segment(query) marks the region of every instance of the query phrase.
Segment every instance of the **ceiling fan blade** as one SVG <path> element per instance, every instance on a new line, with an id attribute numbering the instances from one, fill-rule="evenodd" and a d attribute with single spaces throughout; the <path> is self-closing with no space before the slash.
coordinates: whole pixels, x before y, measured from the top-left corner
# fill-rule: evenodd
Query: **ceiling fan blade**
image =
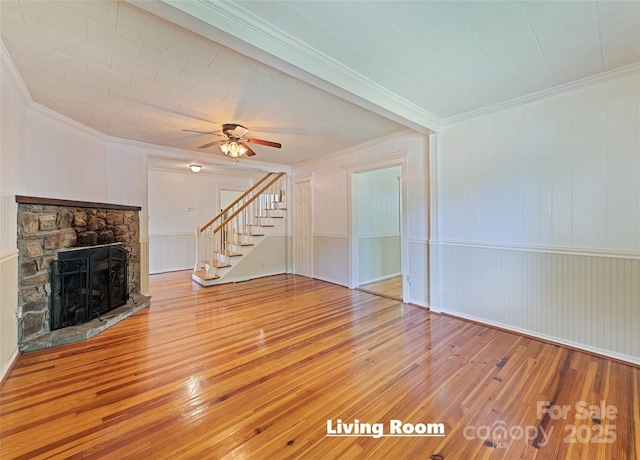
<path id="1" fill-rule="evenodd" d="M 217 144 L 223 143 L 225 141 L 217 140 L 200 146 L 197 148 L 207 148 Z"/>
<path id="2" fill-rule="evenodd" d="M 255 154 L 255 152 L 247 145 L 243 142 L 241 142 L 240 145 L 244 147 L 248 151 L 244 154 L 247 156 L 254 156 Z"/>
<path id="3" fill-rule="evenodd" d="M 250 139 L 248 138 L 243 141 L 248 142 L 256 144 L 263 145 L 276 148 L 281 148 L 281 144 L 279 143 L 263 140 L 252 138 Z"/>
<path id="4" fill-rule="evenodd" d="M 184 129 L 181 131 L 186 132 L 190 132 L 202 134 L 216 134 L 216 131 L 205 132 L 201 131 L 193 130 Z"/>

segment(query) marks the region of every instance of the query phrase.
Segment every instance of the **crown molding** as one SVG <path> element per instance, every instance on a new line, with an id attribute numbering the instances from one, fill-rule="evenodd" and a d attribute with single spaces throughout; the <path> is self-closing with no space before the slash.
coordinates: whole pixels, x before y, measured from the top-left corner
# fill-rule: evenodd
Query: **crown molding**
<path id="1" fill-rule="evenodd" d="M 26 107 L 30 106 L 33 102 L 33 99 L 29 91 L 2 40 L 0 38 L 0 66 L 5 71 L 9 81 L 16 91 Z"/>
<path id="2" fill-rule="evenodd" d="M 576 90 L 634 74 L 640 73 L 640 62 L 629 65 L 573 81 L 513 99 L 497 104 L 454 116 L 442 119 L 441 126 L 445 127 L 462 122 L 496 113 L 502 111 L 510 109 L 558 95 L 568 93 Z"/>
<path id="3" fill-rule="evenodd" d="M 213 158 L 208 154 L 143 142 L 110 136 L 85 125 L 40 104 L 34 102 L 27 108 L 48 117 L 55 120 L 72 128 L 106 143 L 108 149 L 117 146 L 132 147 L 145 151 L 147 154 L 175 159 L 179 157 L 187 161 L 199 161 L 211 165 L 233 168 L 239 170 L 243 169 L 250 170 L 275 172 L 290 172 L 290 168 L 283 165 L 279 165 L 252 160 L 253 166 L 249 167 L 239 166 L 228 166 L 225 162 L 226 158 Z"/>
<path id="4" fill-rule="evenodd" d="M 194 0 L 187 2 L 180 0 L 163 0 L 164 3 L 186 14 L 220 30 L 272 56 L 357 98 L 360 105 L 370 109 L 379 108 L 390 118 L 400 119 L 418 131 L 439 131 L 441 118 L 388 90 L 366 77 L 296 38 L 280 30 L 261 18 L 243 8 L 240 3 L 234 2 L 206 0 Z M 323 85 L 322 89 L 344 98 L 345 94 Z M 142 2 L 133 0 L 132 3 L 143 8 L 150 7 Z M 157 8 L 151 11 L 156 14 L 161 11 Z M 198 33 L 204 33 L 201 28 Z M 164 13 L 168 14 L 165 8 Z"/>

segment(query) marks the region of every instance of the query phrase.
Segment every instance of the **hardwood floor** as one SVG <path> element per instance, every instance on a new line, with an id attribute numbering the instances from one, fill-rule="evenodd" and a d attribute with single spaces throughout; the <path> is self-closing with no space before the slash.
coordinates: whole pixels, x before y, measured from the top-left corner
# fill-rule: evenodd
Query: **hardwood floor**
<path id="1" fill-rule="evenodd" d="M 87 341 L 21 355 L 0 392 L 0 458 L 5 459 L 70 458 L 74 459 L 283 458 L 537 459 L 635 459 L 640 457 L 640 369 L 628 365 L 420 309 L 393 300 L 307 278 L 284 275 L 203 289 L 190 281 L 189 271 L 151 276 L 152 306 Z M 389 436 L 394 419 L 426 435 Z M 357 423 L 360 433 L 370 428 L 374 436 L 327 436 Z M 583 404 L 613 406 L 618 412 L 592 413 L 583 421 Z M 381 427 L 385 436 L 375 435 Z"/>
<path id="2" fill-rule="evenodd" d="M 358 289 L 362 291 L 402 301 L 403 297 L 403 279 L 401 274 L 384 280 L 365 284 L 359 286 Z"/>

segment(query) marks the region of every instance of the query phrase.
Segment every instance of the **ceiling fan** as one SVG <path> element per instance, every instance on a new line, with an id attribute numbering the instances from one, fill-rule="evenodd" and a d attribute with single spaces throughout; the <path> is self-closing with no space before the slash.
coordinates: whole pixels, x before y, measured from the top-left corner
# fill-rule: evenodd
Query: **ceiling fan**
<path id="1" fill-rule="evenodd" d="M 236 123 L 227 123 L 222 125 L 222 134 L 218 131 L 205 132 L 190 130 L 181 130 L 187 132 L 193 132 L 203 134 L 214 134 L 227 139 L 218 140 L 199 146 L 199 148 L 207 148 L 216 145 L 220 148 L 221 152 L 226 155 L 233 158 L 237 158 L 241 156 L 254 156 L 255 152 L 246 144 L 250 143 L 277 148 L 282 148 L 280 143 L 258 139 L 245 137 L 249 132 L 248 128 Z"/>

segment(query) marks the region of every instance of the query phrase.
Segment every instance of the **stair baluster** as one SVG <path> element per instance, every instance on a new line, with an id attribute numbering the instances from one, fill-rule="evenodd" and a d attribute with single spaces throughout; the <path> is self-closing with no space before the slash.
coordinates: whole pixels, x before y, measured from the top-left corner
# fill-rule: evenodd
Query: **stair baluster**
<path id="1" fill-rule="evenodd" d="M 251 239 L 253 235 L 262 234 L 259 227 L 270 224 L 270 209 L 276 209 L 275 202 L 284 196 L 284 187 L 286 178 L 284 173 L 268 173 L 225 209 L 212 219 L 205 226 L 196 228 L 196 262 L 194 266 L 194 281 L 203 280 L 207 282 L 218 279 L 219 275 L 218 269 L 230 266 L 231 256 L 240 255 L 242 247 L 252 245 Z"/>

